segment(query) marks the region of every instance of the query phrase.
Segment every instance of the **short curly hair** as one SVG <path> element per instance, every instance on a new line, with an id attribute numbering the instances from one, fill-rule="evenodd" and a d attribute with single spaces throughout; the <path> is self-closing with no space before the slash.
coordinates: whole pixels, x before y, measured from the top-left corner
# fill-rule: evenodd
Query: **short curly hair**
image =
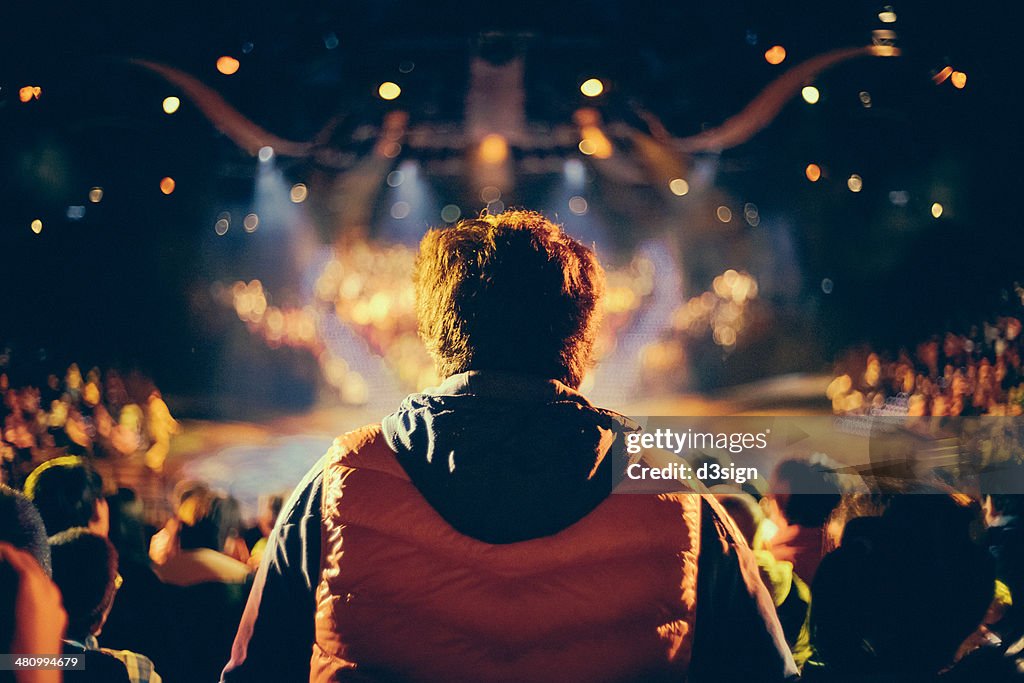
<path id="1" fill-rule="evenodd" d="M 605 289 L 605 274 L 593 251 L 564 233 L 562 229 L 537 212 L 511 209 L 502 213 L 463 220 L 450 227 L 430 230 L 422 239 L 414 273 L 419 332 L 442 377 L 470 370 L 509 372 L 556 379 L 577 388 L 590 361 L 600 317 L 598 305 Z"/>

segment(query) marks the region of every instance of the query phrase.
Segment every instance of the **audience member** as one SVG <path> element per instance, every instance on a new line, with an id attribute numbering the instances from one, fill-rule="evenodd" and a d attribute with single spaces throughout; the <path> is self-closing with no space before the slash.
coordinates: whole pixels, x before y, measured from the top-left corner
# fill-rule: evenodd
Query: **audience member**
<path id="1" fill-rule="evenodd" d="M 50 539 L 55 582 L 60 589 L 68 616 L 68 626 L 64 652 L 77 654 L 86 657 L 85 671 L 69 671 L 66 675 L 69 681 L 106 681 L 128 680 L 132 683 L 160 683 L 162 679 L 154 670 L 152 662 L 145 656 L 131 651 L 100 648 L 97 638 L 101 633 L 121 582 L 116 551 L 107 539 L 84 528 L 71 528 L 55 535 Z"/>

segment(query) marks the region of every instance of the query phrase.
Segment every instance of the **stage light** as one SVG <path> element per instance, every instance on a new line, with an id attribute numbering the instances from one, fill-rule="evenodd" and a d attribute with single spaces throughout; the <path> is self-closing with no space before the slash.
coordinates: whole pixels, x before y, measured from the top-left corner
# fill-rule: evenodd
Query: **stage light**
<path id="1" fill-rule="evenodd" d="M 174 96 L 165 97 L 162 103 L 162 108 L 165 113 L 169 115 L 173 114 L 178 111 L 180 104 L 180 98 Z"/>
<path id="2" fill-rule="evenodd" d="M 225 235 L 228 231 L 230 223 L 228 219 L 224 218 L 219 218 L 215 223 L 214 230 L 215 228 L 215 233 L 219 236 Z"/>
<path id="3" fill-rule="evenodd" d="M 931 214 L 936 220 L 942 216 L 944 208 L 941 203 L 936 202 L 931 205 Z"/>
<path id="4" fill-rule="evenodd" d="M 41 87 L 37 86 L 26 86 L 19 89 L 19 98 L 22 103 L 26 103 L 34 99 L 38 100 L 41 95 Z"/>
<path id="5" fill-rule="evenodd" d="M 962 89 L 965 87 L 967 80 L 967 76 L 964 72 L 958 71 L 954 71 L 951 75 L 951 81 L 954 87 L 958 89 Z"/>
<path id="6" fill-rule="evenodd" d="M 308 188 L 302 183 L 297 183 L 290 189 L 290 200 L 296 204 L 304 202 L 308 196 Z"/>
<path id="7" fill-rule="evenodd" d="M 852 174 L 847 181 L 848 189 L 852 192 L 857 193 L 861 191 L 863 186 L 862 178 L 856 174 Z"/>
<path id="8" fill-rule="evenodd" d="M 388 186 L 393 188 L 401 185 L 403 181 L 403 175 L 401 171 L 396 170 L 389 173 L 386 178 L 386 183 Z"/>
<path id="9" fill-rule="evenodd" d="M 104 193 L 103 189 L 100 187 L 94 187 L 90 189 L 88 196 L 91 203 L 98 203 L 102 200 Z"/>
<path id="10" fill-rule="evenodd" d="M 805 174 L 807 178 L 810 182 L 817 182 L 821 177 L 822 173 L 821 169 L 817 164 L 811 163 L 806 166 L 805 170 Z"/>
<path id="11" fill-rule="evenodd" d="M 878 14 L 879 20 L 883 23 L 895 23 L 897 20 L 897 16 L 892 6 L 885 6 Z"/>
<path id="12" fill-rule="evenodd" d="M 870 93 L 866 91 L 861 91 L 858 96 L 860 101 L 865 108 L 870 108 L 872 105 L 872 99 Z"/>
<path id="13" fill-rule="evenodd" d="M 571 212 L 576 215 L 583 215 L 587 213 L 588 209 L 588 204 L 585 198 L 577 195 L 570 198 L 568 205 Z"/>
<path id="14" fill-rule="evenodd" d="M 786 49 L 780 45 L 774 45 L 765 52 L 764 55 L 765 60 L 770 64 L 775 65 L 781 64 L 786 58 Z"/>
<path id="15" fill-rule="evenodd" d="M 586 179 L 586 173 L 584 165 L 579 159 L 569 159 L 564 162 L 563 167 L 563 172 L 567 183 L 576 188 L 582 188 Z"/>
<path id="16" fill-rule="evenodd" d="M 40 234 L 43 228 L 43 224 L 40 219 L 36 219 L 31 222 L 30 226 L 33 233 Z"/>
<path id="17" fill-rule="evenodd" d="M 818 102 L 820 98 L 820 92 L 815 86 L 805 86 L 801 92 L 804 101 L 810 104 L 814 104 Z"/>
<path id="18" fill-rule="evenodd" d="M 670 192 L 677 196 L 685 196 L 689 191 L 689 184 L 685 179 L 679 178 L 674 178 L 669 183 Z"/>
<path id="19" fill-rule="evenodd" d="M 592 140 L 584 138 L 585 139 L 581 140 L 578 146 L 579 149 L 582 154 L 589 156 L 594 154 L 596 150 L 596 146 Z"/>
<path id="20" fill-rule="evenodd" d="M 216 67 L 219 72 L 225 75 L 233 75 L 240 69 L 240 62 L 236 59 L 230 56 L 225 55 L 218 58 L 216 63 Z"/>
<path id="21" fill-rule="evenodd" d="M 730 222 L 732 218 L 732 212 L 728 207 L 724 206 L 719 206 L 716 210 L 716 215 L 717 219 L 721 222 L 726 223 Z"/>
<path id="22" fill-rule="evenodd" d="M 947 65 L 939 71 L 932 77 L 933 81 L 936 85 L 940 85 L 948 79 L 953 73 L 953 69 L 951 66 Z"/>
<path id="23" fill-rule="evenodd" d="M 254 213 L 249 213 L 243 220 L 243 228 L 248 233 L 253 233 L 258 227 L 259 223 L 259 219 L 258 215 Z"/>
<path id="24" fill-rule="evenodd" d="M 508 144 L 505 138 L 499 134 L 489 134 L 482 139 L 479 148 L 479 157 L 484 163 L 493 164 L 499 164 L 504 162 L 508 156 Z"/>
<path id="25" fill-rule="evenodd" d="M 160 182 L 159 186 L 161 191 L 164 195 L 168 195 L 172 194 L 175 190 L 176 184 L 175 180 L 171 177 L 164 177 Z"/>
<path id="26" fill-rule="evenodd" d="M 461 208 L 453 204 L 448 204 L 442 208 L 440 216 L 442 220 L 448 223 L 454 223 L 461 215 Z"/>
<path id="27" fill-rule="evenodd" d="M 272 147 L 268 146 L 264 146 L 259 149 L 258 153 L 258 157 L 259 161 L 264 163 L 268 162 L 272 159 L 274 155 L 274 151 Z"/>
<path id="28" fill-rule="evenodd" d="M 604 87 L 602 81 L 596 78 L 591 78 L 584 81 L 580 86 L 580 90 L 582 94 L 588 97 L 596 97 L 602 94 Z"/>
<path id="29" fill-rule="evenodd" d="M 378 88 L 378 93 L 381 98 L 388 101 L 394 100 L 400 96 L 401 92 L 401 88 L 394 82 L 387 81 L 380 84 Z"/>
<path id="30" fill-rule="evenodd" d="M 492 186 L 485 186 L 480 193 L 481 200 L 488 204 L 496 201 L 501 198 L 501 193 L 498 187 Z"/>

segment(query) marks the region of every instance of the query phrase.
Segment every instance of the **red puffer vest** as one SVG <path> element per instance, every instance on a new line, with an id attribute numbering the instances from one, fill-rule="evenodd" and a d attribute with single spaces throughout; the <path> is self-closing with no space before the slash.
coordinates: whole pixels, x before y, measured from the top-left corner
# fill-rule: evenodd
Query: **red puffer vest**
<path id="1" fill-rule="evenodd" d="M 552 536 L 495 546 L 460 534 L 439 516 L 412 484 L 374 424 L 336 439 L 324 470 L 321 577 L 317 592 L 316 635 L 311 662 L 310 681 L 512 682 L 516 683 L 683 680 L 689 664 L 695 617 L 700 495 L 612 495 L 577 523 Z"/>

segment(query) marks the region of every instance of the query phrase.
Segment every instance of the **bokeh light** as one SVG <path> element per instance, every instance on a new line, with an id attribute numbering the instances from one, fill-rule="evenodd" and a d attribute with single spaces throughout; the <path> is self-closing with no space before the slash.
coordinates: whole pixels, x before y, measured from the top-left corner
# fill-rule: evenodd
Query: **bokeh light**
<path id="1" fill-rule="evenodd" d="M 820 91 L 814 86 L 804 86 L 801 92 L 804 101 L 810 104 L 816 104 L 820 98 Z"/>
<path id="2" fill-rule="evenodd" d="M 409 203 L 405 201 L 398 201 L 392 205 L 390 213 L 392 218 L 400 220 L 408 217 L 411 211 L 411 207 Z"/>
<path id="3" fill-rule="evenodd" d="M 43 222 L 39 219 L 34 219 L 30 225 L 32 232 L 36 234 L 40 234 L 43 228 Z"/>
<path id="4" fill-rule="evenodd" d="M 931 215 L 937 219 L 941 217 L 943 213 L 944 209 L 943 204 L 936 202 L 931 205 Z"/>
<path id="5" fill-rule="evenodd" d="M 583 215 L 587 213 L 588 209 L 588 203 L 584 197 L 576 195 L 570 198 L 568 204 L 570 211 L 576 215 Z"/>
<path id="6" fill-rule="evenodd" d="M 461 215 L 461 208 L 453 204 L 448 204 L 442 208 L 440 216 L 442 220 L 448 223 L 454 223 Z"/>
<path id="7" fill-rule="evenodd" d="M 22 103 L 26 103 L 34 99 L 37 100 L 41 97 L 41 86 L 24 86 L 19 89 L 19 99 Z"/>
<path id="8" fill-rule="evenodd" d="M 255 232 L 259 224 L 259 219 L 258 215 L 254 213 L 249 213 L 243 220 L 243 228 L 247 233 L 251 233 Z"/>
<path id="9" fill-rule="evenodd" d="M 848 178 L 847 183 L 848 189 L 852 192 L 857 193 L 861 191 L 863 187 L 863 182 L 861 177 L 857 174 L 853 174 Z"/>
<path id="10" fill-rule="evenodd" d="M 954 71 L 951 75 L 950 79 L 954 87 L 958 89 L 963 89 L 965 86 L 967 81 L 967 77 L 966 73 L 959 71 Z"/>
<path id="11" fill-rule="evenodd" d="M 487 186 L 481 189 L 480 196 L 481 200 L 489 204 L 498 200 L 501 198 L 501 190 L 495 186 Z"/>
<path id="12" fill-rule="evenodd" d="M 879 20 L 883 23 L 895 23 L 898 19 L 893 7 L 886 5 L 878 14 Z"/>
<path id="13" fill-rule="evenodd" d="M 780 45 L 774 45 L 765 52 L 764 55 L 765 60 L 770 64 L 775 65 L 781 64 L 786 58 L 786 49 Z"/>
<path id="14" fill-rule="evenodd" d="M 259 149 L 258 153 L 258 157 L 259 161 L 264 163 L 268 162 L 272 159 L 274 155 L 274 151 L 272 147 L 268 146 L 264 146 Z"/>
<path id="15" fill-rule="evenodd" d="M 947 65 L 939 71 L 933 76 L 933 81 L 937 86 L 948 80 L 953 73 L 953 69 L 951 66 Z"/>
<path id="16" fill-rule="evenodd" d="M 104 193 L 103 189 L 97 186 L 90 189 L 88 196 L 91 203 L 99 203 L 103 199 Z"/>
<path id="17" fill-rule="evenodd" d="M 173 96 L 168 96 L 162 102 L 162 108 L 165 113 L 169 115 L 173 114 L 179 110 L 181 102 L 179 97 Z"/>
<path id="18" fill-rule="evenodd" d="M 674 178 L 669 183 L 669 188 L 672 193 L 677 196 L 685 196 L 689 191 L 689 184 L 684 178 Z"/>
<path id="19" fill-rule="evenodd" d="M 240 61 L 233 57 L 225 55 L 218 58 L 216 63 L 216 67 L 219 72 L 225 75 L 233 75 L 240 69 Z"/>
<path id="20" fill-rule="evenodd" d="M 719 221 L 723 223 L 729 223 L 732 219 L 732 211 L 728 207 L 724 206 L 719 206 L 716 210 L 716 216 Z"/>
<path id="21" fill-rule="evenodd" d="M 380 84 L 378 88 L 378 94 L 383 99 L 389 101 L 397 99 L 401 93 L 401 88 L 394 82 L 387 81 Z"/>
<path id="22" fill-rule="evenodd" d="M 161 191 L 164 195 L 170 195 L 174 192 L 176 188 L 176 184 L 175 180 L 171 177 L 164 177 L 160 182 L 159 186 Z"/>
<path id="23" fill-rule="evenodd" d="M 499 164 L 504 162 L 508 158 L 509 149 L 507 141 L 505 137 L 499 134 L 489 134 L 482 139 L 479 148 L 479 155 L 482 162 L 490 164 Z"/>
<path id="24" fill-rule="evenodd" d="M 230 224 L 229 219 L 221 217 L 217 220 L 214 227 L 215 233 L 219 236 L 225 235 L 228 231 Z"/>
<path id="25" fill-rule="evenodd" d="M 295 183 L 290 190 L 290 200 L 294 203 L 302 203 L 308 198 L 308 188 L 302 183 Z"/>
<path id="26" fill-rule="evenodd" d="M 602 94 L 604 90 L 604 86 L 601 80 L 596 78 L 589 78 L 580 85 L 580 90 L 582 94 L 588 97 L 596 97 Z"/>
<path id="27" fill-rule="evenodd" d="M 811 163 L 806 166 L 805 170 L 805 174 L 808 180 L 812 182 L 817 182 L 821 178 L 822 172 L 820 167 L 817 164 Z"/>

